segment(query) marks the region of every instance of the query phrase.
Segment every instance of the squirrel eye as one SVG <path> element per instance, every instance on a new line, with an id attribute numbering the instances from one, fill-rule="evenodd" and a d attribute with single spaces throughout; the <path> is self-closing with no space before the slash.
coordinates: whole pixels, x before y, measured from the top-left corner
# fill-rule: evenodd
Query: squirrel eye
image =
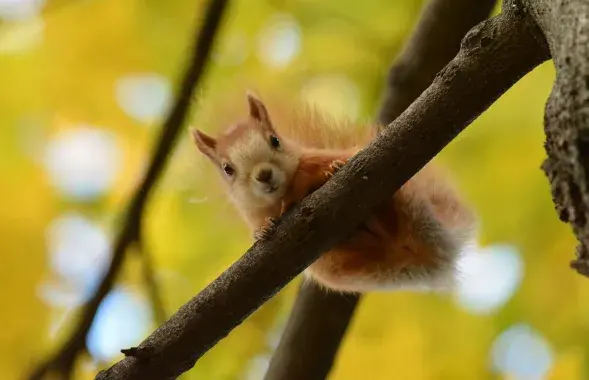
<path id="1" fill-rule="evenodd" d="M 234 168 L 231 165 L 227 164 L 223 164 L 222 169 L 223 167 L 224 172 L 229 176 L 232 176 L 235 172 Z"/>
<path id="2" fill-rule="evenodd" d="M 280 142 L 278 138 L 276 136 L 272 135 L 271 137 L 270 135 L 270 142 L 271 146 L 275 149 L 278 149 L 280 146 Z"/>

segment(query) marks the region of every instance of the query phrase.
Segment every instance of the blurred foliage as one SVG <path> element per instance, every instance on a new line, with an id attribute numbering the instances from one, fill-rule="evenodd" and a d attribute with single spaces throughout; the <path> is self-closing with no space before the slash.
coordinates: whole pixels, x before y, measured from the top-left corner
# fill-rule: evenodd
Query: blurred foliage
<path id="1" fill-rule="evenodd" d="M 48 0 L 41 14 L 0 21 L 0 166 L 3 176 L 0 223 L 3 259 L 0 269 L 0 298 L 3 304 L 0 320 L 0 379 L 17 379 L 68 336 L 80 299 L 80 287 L 68 288 L 52 262 L 48 228 L 60 216 L 77 212 L 112 238 L 121 212 L 148 159 L 163 113 L 152 112 L 174 89 L 181 74 L 205 1 Z M 480 245 L 509 244 L 523 257 L 523 279 L 505 304 L 484 315 L 469 312 L 451 296 L 397 293 L 368 295 L 361 306 L 340 353 L 331 379 L 475 379 L 519 378 L 514 373 L 498 374 L 491 365 L 492 344 L 501 332 L 520 322 L 530 326 L 547 341 L 553 356 L 548 379 L 587 379 L 589 311 L 589 283 L 568 268 L 576 244 L 568 226 L 559 222 L 551 201 L 548 182 L 539 168 L 544 157 L 542 121 L 543 108 L 555 75 L 550 62 L 525 77 L 439 155 L 481 219 Z M 213 105 L 246 88 L 315 101 L 333 113 L 345 112 L 354 119 L 370 119 L 375 114 L 388 66 L 400 50 L 417 19 L 422 0 L 359 2 L 355 1 L 271 0 L 253 2 L 243 0 L 232 3 L 210 70 L 193 108 L 192 122 L 206 130 L 215 113 Z M 195 151 L 185 133 L 169 168 L 150 203 L 145 225 L 147 246 L 153 255 L 168 313 L 177 309 L 237 259 L 250 245 L 249 234 L 219 190 L 214 172 Z M 276 343 L 298 285 L 296 280 L 205 355 L 184 379 L 258 379 Z M 47 146 L 60 132 L 77 130 L 82 125 L 111 132 L 119 157 L 113 184 L 98 196 L 82 198 L 65 194 L 54 183 L 47 169 Z M 146 303 L 138 255 L 131 254 L 120 281 L 120 286 Z M 120 78 L 154 74 L 158 79 L 146 89 L 124 95 Z M 89 357 L 80 363 L 76 378 L 91 379 L 98 367 L 109 363 L 93 362 Z M 46 294 L 48 289 L 63 291 L 75 300 L 57 302 Z M 133 105 L 134 98 L 150 91 L 158 93 L 144 104 Z M 126 345 L 136 343 L 156 325 L 152 322 Z M 77 260 L 90 260 L 82 240 Z M 93 155 L 81 175 L 93 176 Z M 137 318 L 131 313 L 117 317 L 132 319 Z M 502 272 L 493 274 L 500 282 Z"/>

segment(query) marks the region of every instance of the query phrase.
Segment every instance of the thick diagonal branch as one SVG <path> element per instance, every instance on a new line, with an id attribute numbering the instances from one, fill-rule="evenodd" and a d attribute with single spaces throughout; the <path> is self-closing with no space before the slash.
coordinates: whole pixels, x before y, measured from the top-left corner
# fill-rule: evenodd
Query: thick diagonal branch
<path id="1" fill-rule="evenodd" d="M 424 8 L 411 38 L 399 57 L 390 69 L 385 95 L 378 118 L 381 125 L 387 125 L 402 113 L 431 83 L 436 74 L 457 54 L 463 36 L 474 26 L 488 17 L 497 0 L 430 0 Z M 302 286 L 278 346 L 271 359 L 265 380 L 296 380 L 301 379 L 316 380 L 325 379 L 332 367 L 341 341 L 359 303 L 359 295 L 324 291 L 311 283 Z"/>
<path id="2" fill-rule="evenodd" d="M 116 239 L 111 263 L 96 292 L 84 307 L 80 318 L 73 330 L 72 336 L 65 342 L 60 350 L 34 370 L 30 377 L 31 380 L 40 379 L 50 372 L 61 373 L 63 378 L 69 378 L 77 357 L 85 348 L 86 337 L 91 327 L 99 306 L 112 288 L 123 264 L 125 255 L 132 243 L 138 242 L 140 235 L 142 217 L 148 198 L 155 186 L 167 162 L 168 157 L 176 141 L 189 108 L 195 87 L 203 75 L 214 41 L 227 0 L 211 0 L 202 27 L 198 28 L 192 55 L 173 107 L 163 126 L 160 137 L 156 146 L 147 172 L 132 199 L 121 229 Z"/>
<path id="3" fill-rule="evenodd" d="M 153 333 L 124 359 L 99 374 L 97 379 L 171 379 L 190 369 L 201 356 L 316 259 L 319 255 L 347 238 L 373 211 L 376 206 L 398 189 L 514 83 L 533 68 L 548 58 L 548 52 L 534 25 L 526 21 L 526 14 L 507 12 L 482 23 L 469 32 L 463 41 L 460 52 L 440 73 L 422 95 L 368 146 L 359 153 L 336 175 L 317 191 L 303 200 L 300 205 L 280 218 L 267 241 L 256 243 L 236 262 Z"/>
<path id="4" fill-rule="evenodd" d="M 545 146 L 548 157 L 544 163 L 543 168 L 551 182 L 552 194 L 561 220 L 571 224 L 580 244 L 577 250 L 577 259 L 571 264 L 580 273 L 589 277 L 589 3 L 585 0 L 556 1 L 552 0 L 523 0 L 513 2 L 513 6 L 531 14 L 544 33 L 549 45 L 556 69 L 556 80 L 546 106 L 545 123 L 545 130 L 547 138 Z"/>

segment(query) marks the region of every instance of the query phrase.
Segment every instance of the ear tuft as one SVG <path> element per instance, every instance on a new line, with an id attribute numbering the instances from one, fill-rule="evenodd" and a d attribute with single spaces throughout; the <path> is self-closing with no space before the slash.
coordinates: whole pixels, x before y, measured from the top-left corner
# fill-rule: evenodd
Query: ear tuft
<path id="1" fill-rule="evenodd" d="M 268 113 L 266 108 L 262 101 L 258 98 L 251 92 L 248 91 L 246 94 L 247 100 L 248 101 L 250 117 L 260 122 L 263 122 L 270 125 L 270 121 Z"/>
<path id="2" fill-rule="evenodd" d="M 216 139 L 199 130 L 195 128 L 190 128 L 190 132 L 193 140 L 195 144 L 199 150 L 201 152 L 210 158 L 210 159 L 215 160 L 216 156 L 216 147 L 217 143 Z"/>

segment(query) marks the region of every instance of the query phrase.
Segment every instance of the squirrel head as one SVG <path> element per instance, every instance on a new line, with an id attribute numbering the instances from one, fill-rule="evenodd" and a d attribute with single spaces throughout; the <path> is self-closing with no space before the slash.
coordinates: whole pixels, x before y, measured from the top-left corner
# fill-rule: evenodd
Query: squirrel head
<path id="1" fill-rule="evenodd" d="M 191 128 L 192 137 L 199 151 L 209 158 L 212 163 L 218 168 L 225 181 L 229 186 L 231 198 L 243 207 L 261 208 L 274 206 L 281 201 L 297 168 L 299 160 L 299 155 L 297 147 L 288 141 L 282 139 L 275 130 L 267 110 L 262 101 L 248 92 L 249 118 L 233 125 L 216 138 L 210 136 L 198 129 Z"/>

